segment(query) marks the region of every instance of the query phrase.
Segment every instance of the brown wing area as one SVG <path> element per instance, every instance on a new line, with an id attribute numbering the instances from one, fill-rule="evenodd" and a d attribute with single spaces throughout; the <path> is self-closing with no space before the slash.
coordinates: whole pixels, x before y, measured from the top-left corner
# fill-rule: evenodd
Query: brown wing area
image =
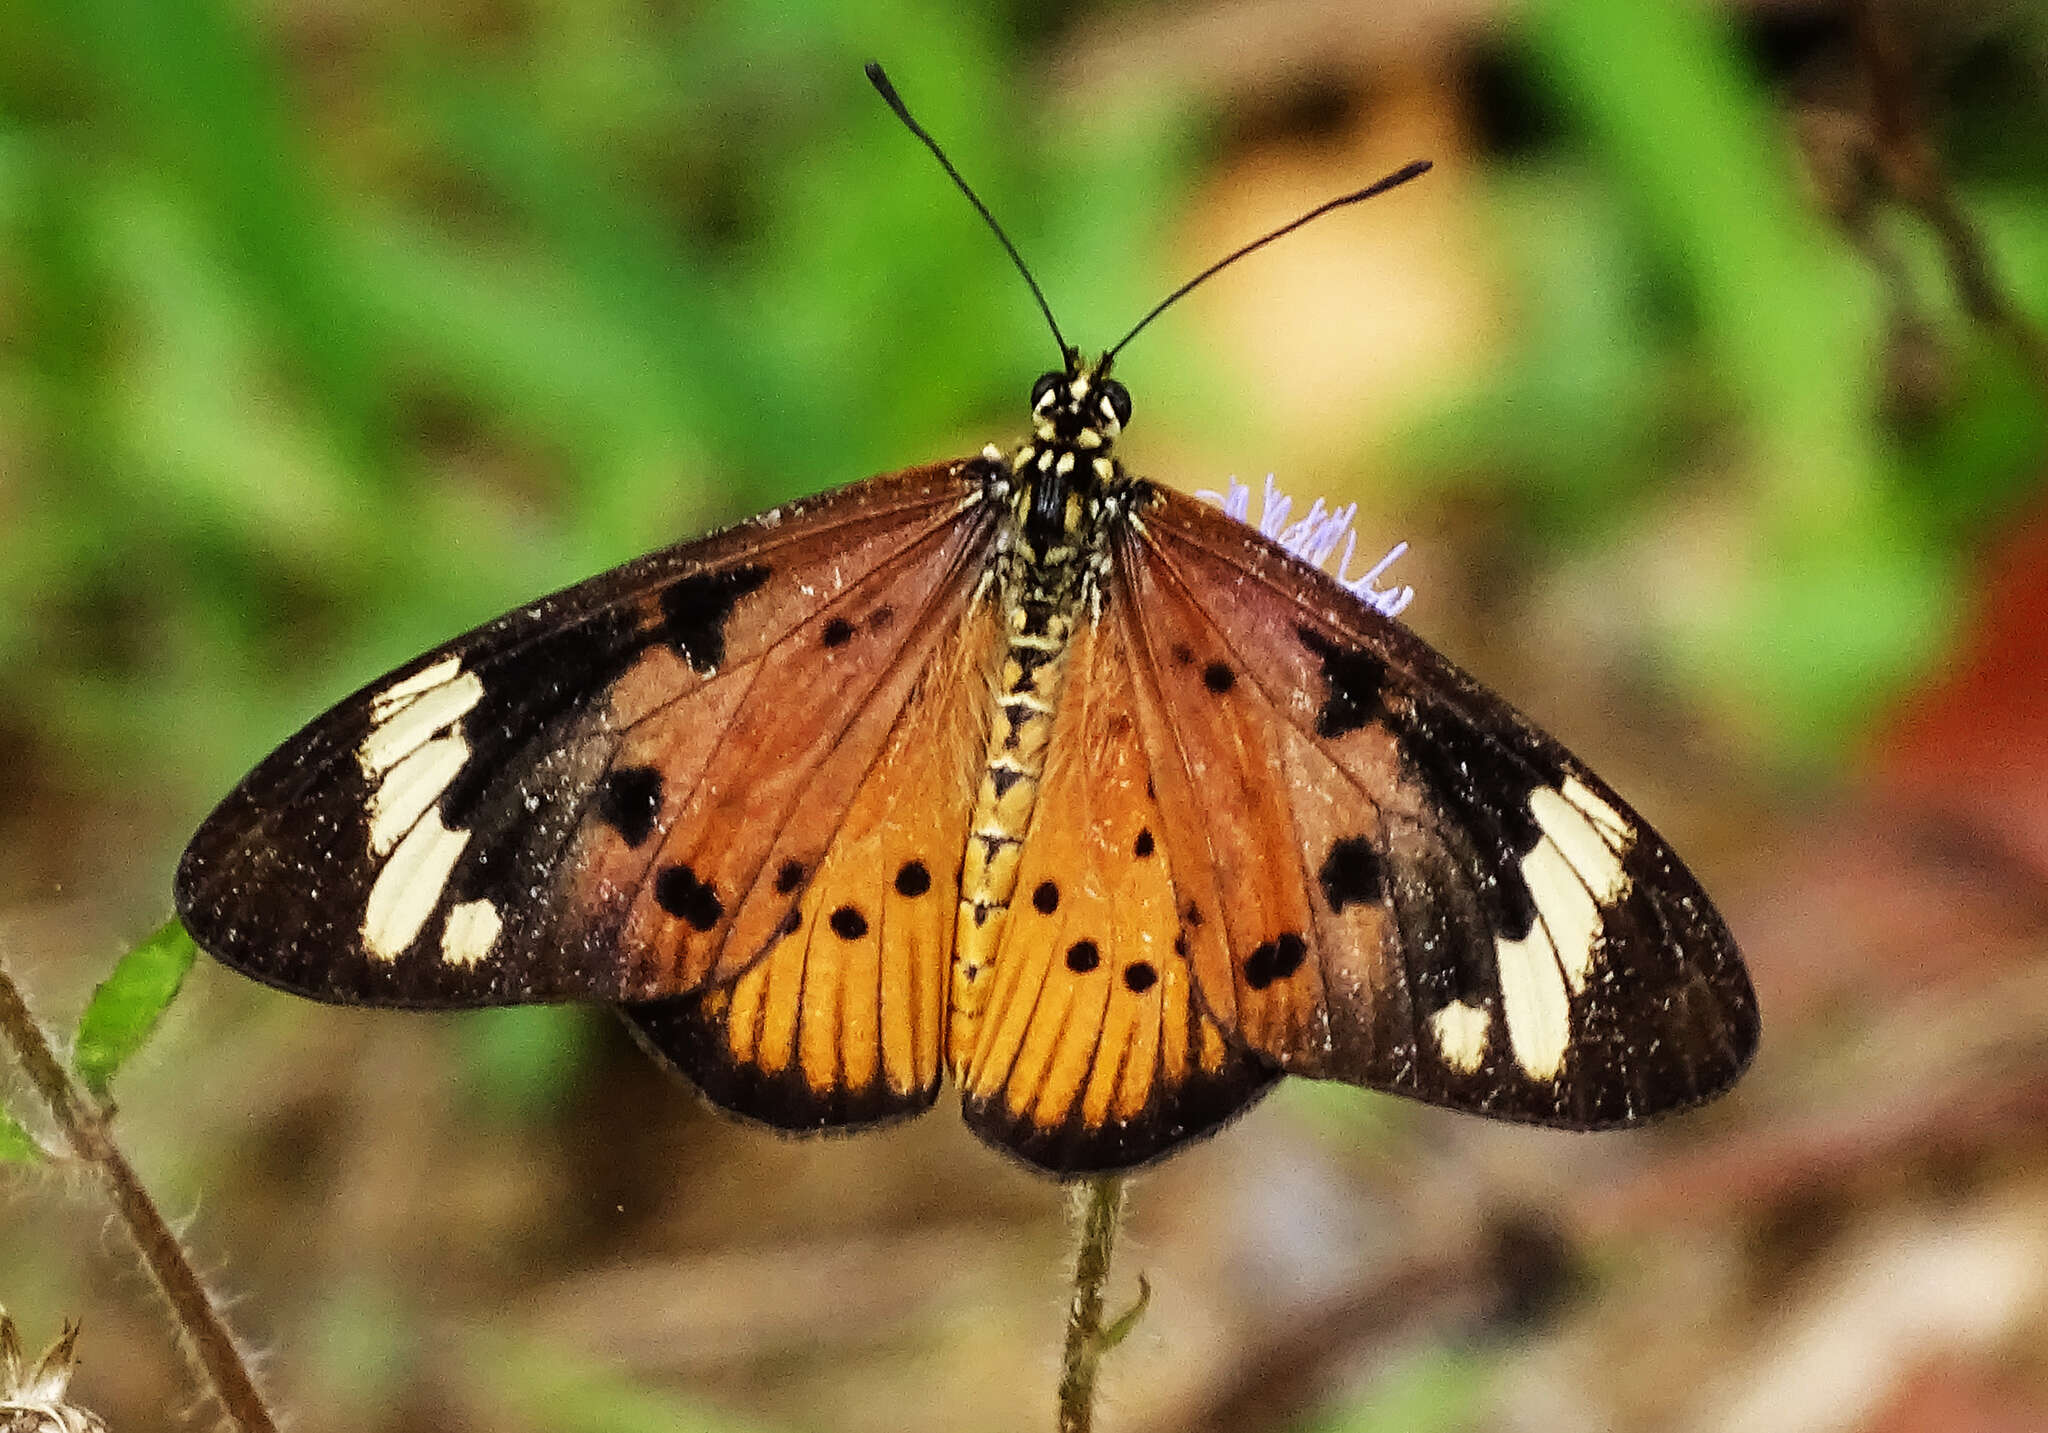
<path id="1" fill-rule="evenodd" d="M 991 663 L 998 649 L 994 606 L 986 604 L 942 629 L 907 698 L 893 712 L 885 743 L 862 772 L 819 771 L 803 788 L 733 926 L 732 943 L 751 942 L 749 911 L 773 914 L 764 955 L 710 990 L 682 998 L 626 1007 L 626 1014 L 648 1045 L 673 1062 L 719 1105 L 785 1129 L 810 1129 L 870 1122 L 920 1112 L 936 1097 L 960 863 L 985 736 Z"/>
<path id="2" fill-rule="evenodd" d="M 786 936 L 802 893 L 847 831 L 862 792 L 889 778 L 890 760 L 902 774 L 904 743 L 928 750 L 950 772 L 955 744 L 981 740 L 962 727 L 947 682 L 966 681 L 964 701 L 986 705 L 987 678 L 960 665 L 987 658 L 992 645 L 983 620 L 971 624 L 981 650 L 967 653 L 972 599 L 988 558 L 983 529 L 956 524 L 916 539 L 875 568 L 870 576 L 809 613 L 777 644 L 685 700 L 662 699 L 675 686 L 674 657 L 656 650 L 623 678 L 613 700 L 614 719 L 622 730 L 612 770 L 652 771 L 660 776 L 644 838 L 638 844 L 598 822 L 581 852 L 579 894 L 592 922 L 616 922 L 620 947 L 634 963 L 628 998 L 654 998 L 731 982 Z M 964 802 L 972 782 L 963 775 L 919 800 Z M 935 863 L 956 865 L 961 839 L 950 852 L 907 853 Z"/>
<path id="3" fill-rule="evenodd" d="M 1582 763 L 1418 639 L 1248 527 L 1182 495 L 1157 489 L 1118 551 L 1115 604 L 1131 626 L 1141 729 L 1186 886 L 1202 904 L 1190 947 L 1202 1001 L 1231 1035 L 1294 1073 L 1341 1079 L 1498 1116 L 1580 1128 L 1632 1123 L 1719 1094 L 1744 1068 L 1758 1040 L 1755 1001 L 1732 939 L 1699 886 L 1657 834 Z"/>
<path id="4" fill-rule="evenodd" d="M 961 622 L 994 535 L 981 464 L 954 462 L 870 480 L 647 556 L 514 611 L 419 658 L 349 697 L 268 756 L 200 827 L 178 868 L 177 907 L 199 944 L 247 974 L 318 999 L 427 1007 L 677 994 L 711 977 L 712 939 L 761 926 L 757 911 L 740 900 L 802 795 L 805 830 L 822 841 L 879 751 L 943 633 Z M 712 932 L 695 931 L 711 905 L 678 877 L 660 886 L 661 865 L 732 855 Z M 680 915 L 659 909 L 629 925 L 637 897 L 665 893 Z M 669 862 L 661 854 L 685 827 L 693 845 Z M 693 946 L 669 927 L 677 923 L 707 941 Z"/>
<path id="5" fill-rule="evenodd" d="M 1278 1072 L 1229 1041 L 1199 1003 L 1182 936 L 1181 901 L 1167 815 L 1150 794 L 1127 649 L 1120 629 L 1104 620 L 1081 628 L 1058 710 L 1044 777 L 1023 844 L 1016 900 L 1007 913 L 989 977 L 994 983 L 975 1048 L 959 1073 L 968 1124 L 983 1138 L 1054 1174 L 1074 1175 L 1141 1164 L 1209 1132 L 1257 1098 Z"/>

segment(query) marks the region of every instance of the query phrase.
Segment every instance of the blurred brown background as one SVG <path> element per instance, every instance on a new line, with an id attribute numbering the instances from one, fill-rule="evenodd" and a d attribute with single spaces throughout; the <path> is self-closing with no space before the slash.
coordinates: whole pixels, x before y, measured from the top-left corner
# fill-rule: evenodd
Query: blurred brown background
<path id="1" fill-rule="evenodd" d="M 1151 1279 L 1153 1308 L 1108 1366 L 1103 1426 L 1116 1429 L 2005 1430 L 2048 1426 L 2048 18 L 2035 2 L 1444 0 L 862 6 L 549 0 L 83 0 L 0 12 L 0 953 L 62 1030 L 121 950 L 163 919 L 181 841 L 238 773 L 307 717 L 391 664 L 528 596 L 774 500 L 1013 437 L 1051 345 L 999 250 L 860 78 L 879 58 L 1030 257 L 1070 334 L 1099 347 L 1173 284 L 1238 242 L 1414 156 L 1437 161 L 1429 179 L 1293 237 L 1184 303 L 1119 362 L 1138 404 L 1124 456 L 1138 472 L 1198 488 L 1236 476 L 1360 505 L 1365 549 L 1409 538 L 1410 624 L 1569 742 L 1661 827 L 1719 898 L 1753 965 L 1767 1028 L 1758 1066 L 1728 1101 L 1646 1132 L 1588 1138 L 1505 1128 L 1343 1089 L 1290 1085 L 1234 1128 L 1138 1180 L 1111 1301 Z M 948 1112 L 865 1138 L 786 1142 L 712 1116 L 590 1011 L 415 1017 L 311 1007 L 200 963 L 155 1043 L 121 1076 L 119 1132 L 235 1316 L 296 1430 L 962 1430 L 1049 1426 L 1067 1247 L 1062 1192 L 979 1147 Z M 78 1397 L 121 1431 L 204 1423 L 152 1298 L 87 1177 L 17 1166 L 0 1172 L 0 1297 L 36 1341 L 85 1318 Z"/>

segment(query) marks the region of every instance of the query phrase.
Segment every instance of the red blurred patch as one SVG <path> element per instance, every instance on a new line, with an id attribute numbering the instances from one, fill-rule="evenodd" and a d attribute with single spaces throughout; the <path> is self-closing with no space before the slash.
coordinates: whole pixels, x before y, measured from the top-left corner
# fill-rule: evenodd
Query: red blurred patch
<path id="1" fill-rule="evenodd" d="M 2048 1424 L 2048 1410 L 2035 1391 L 2017 1386 L 2009 1371 L 1978 1363 L 1947 1361 L 1929 1364 L 1898 1387 L 1894 1396 L 1865 1427 L 1862 1433 L 2037 1433 Z"/>
<path id="2" fill-rule="evenodd" d="M 1997 545 L 1986 562 L 1979 607 L 1951 669 L 1905 703 L 1901 715 L 1878 740 L 1872 764 L 1882 791 L 1902 801 L 1963 823 L 2048 880 L 2048 507 L 2035 512 Z"/>

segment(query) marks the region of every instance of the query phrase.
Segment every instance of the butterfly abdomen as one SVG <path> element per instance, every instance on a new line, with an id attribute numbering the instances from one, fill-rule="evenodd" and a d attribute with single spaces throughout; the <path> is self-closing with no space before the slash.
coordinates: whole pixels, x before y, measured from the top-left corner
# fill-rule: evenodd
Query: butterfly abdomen
<path id="1" fill-rule="evenodd" d="M 1018 490 L 1012 568 L 1001 593 L 1004 652 L 997 681 L 987 750 L 963 859 L 952 975 L 949 1063 L 958 1071 L 973 1051 L 992 982 L 989 978 L 1004 916 L 1015 894 L 1022 846 L 1036 802 L 1075 627 L 1089 609 L 1090 577 L 1099 547 L 1089 502 L 1063 482 L 1031 482 L 1028 474 Z M 1065 491 L 1057 527 L 1049 531 L 1043 510 L 1046 487 Z"/>

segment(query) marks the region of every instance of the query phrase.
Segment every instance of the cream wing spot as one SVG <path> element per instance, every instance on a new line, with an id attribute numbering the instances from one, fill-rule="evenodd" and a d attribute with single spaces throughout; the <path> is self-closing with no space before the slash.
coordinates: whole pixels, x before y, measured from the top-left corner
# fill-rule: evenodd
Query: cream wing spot
<path id="1" fill-rule="evenodd" d="M 374 959 L 395 960 L 412 944 L 441 899 L 447 879 L 470 839 L 469 831 L 447 829 L 436 810 L 429 810 L 399 843 L 377 876 L 365 905 L 362 926 L 363 946 Z"/>
<path id="2" fill-rule="evenodd" d="M 1561 1071 L 1570 1042 L 1570 1006 L 1565 977 L 1543 920 L 1539 918 L 1523 941 L 1496 941 L 1497 968 L 1510 1045 L 1518 1065 L 1532 1079 L 1553 1081 Z"/>
<path id="3" fill-rule="evenodd" d="M 1633 841 L 1633 831 L 1625 818 L 1575 776 L 1567 776 L 1562 788 L 1563 798 L 1592 824 L 1610 847 L 1624 852 Z"/>
<path id="4" fill-rule="evenodd" d="M 416 697 L 453 679 L 460 671 L 461 660 L 459 655 L 453 653 L 372 696 L 372 721 L 380 724 Z"/>
<path id="5" fill-rule="evenodd" d="M 1521 862 L 1520 871 L 1537 911 L 1537 927 L 1523 943 L 1495 942 L 1503 949 L 1510 944 L 1527 944 L 1539 929 L 1546 936 L 1573 994 L 1584 990 L 1601 930 L 1601 912 L 1580 873 L 1554 841 L 1540 841 Z"/>
<path id="6" fill-rule="evenodd" d="M 502 918 L 492 901 L 480 899 L 459 904 L 451 908 L 444 924 L 440 958 L 445 964 L 472 967 L 488 956 L 502 928 Z"/>
<path id="7" fill-rule="evenodd" d="M 1535 790 L 1530 799 L 1531 811 L 1549 839 L 1557 845 L 1597 902 L 1607 904 L 1627 889 L 1628 880 L 1621 858 L 1631 841 L 1626 828 L 1603 828 L 1599 819 L 1573 800 L 1568 789 L 1562 794 L 1548 787 Z"/>
<path id="8" fill-rule="evenodd" d="M 1430 1017 L 1431 1033 L 1445 1062 L 1462 1074 L 1474 1074 L 1484 1061 L 1490 1041 L 1491 1015 L 1485 1008 L 1454 1000 Z"/>
<path id="9" fill-rule="evenodd" d="M 466 762 L 470 748 L 459 730 L 450 730 L 425 742 L 381 776 L 373 790 L 368 805 L 370 850 L 379 857 L 387 856 L 424 812 L 439 799 Z"/>
<path id="10" fill-rule="evenodd" d="M 1601 910 L 1625 893 L 1630 883 L 1620 855 L 1599 826 L 1569 795 L 1547 787 L 1532 792 L 1529 807 L 1547 839 L 1539 842 L 1521 862 L 1521 873 L 1574 994 L 1584 991 L 1602 929 Z"/>
<path id="11" fill-rule="evenodd" d="M 409 697 L 403 704 L 379 708 L 379 699 L 372 699 L 372 728 L 359 749 L 359 760 L 367 777 L 376 780 L 445 728 L 460 719 L 480 702 L 485 692 L 481 679 L 470 672 Z"/>

